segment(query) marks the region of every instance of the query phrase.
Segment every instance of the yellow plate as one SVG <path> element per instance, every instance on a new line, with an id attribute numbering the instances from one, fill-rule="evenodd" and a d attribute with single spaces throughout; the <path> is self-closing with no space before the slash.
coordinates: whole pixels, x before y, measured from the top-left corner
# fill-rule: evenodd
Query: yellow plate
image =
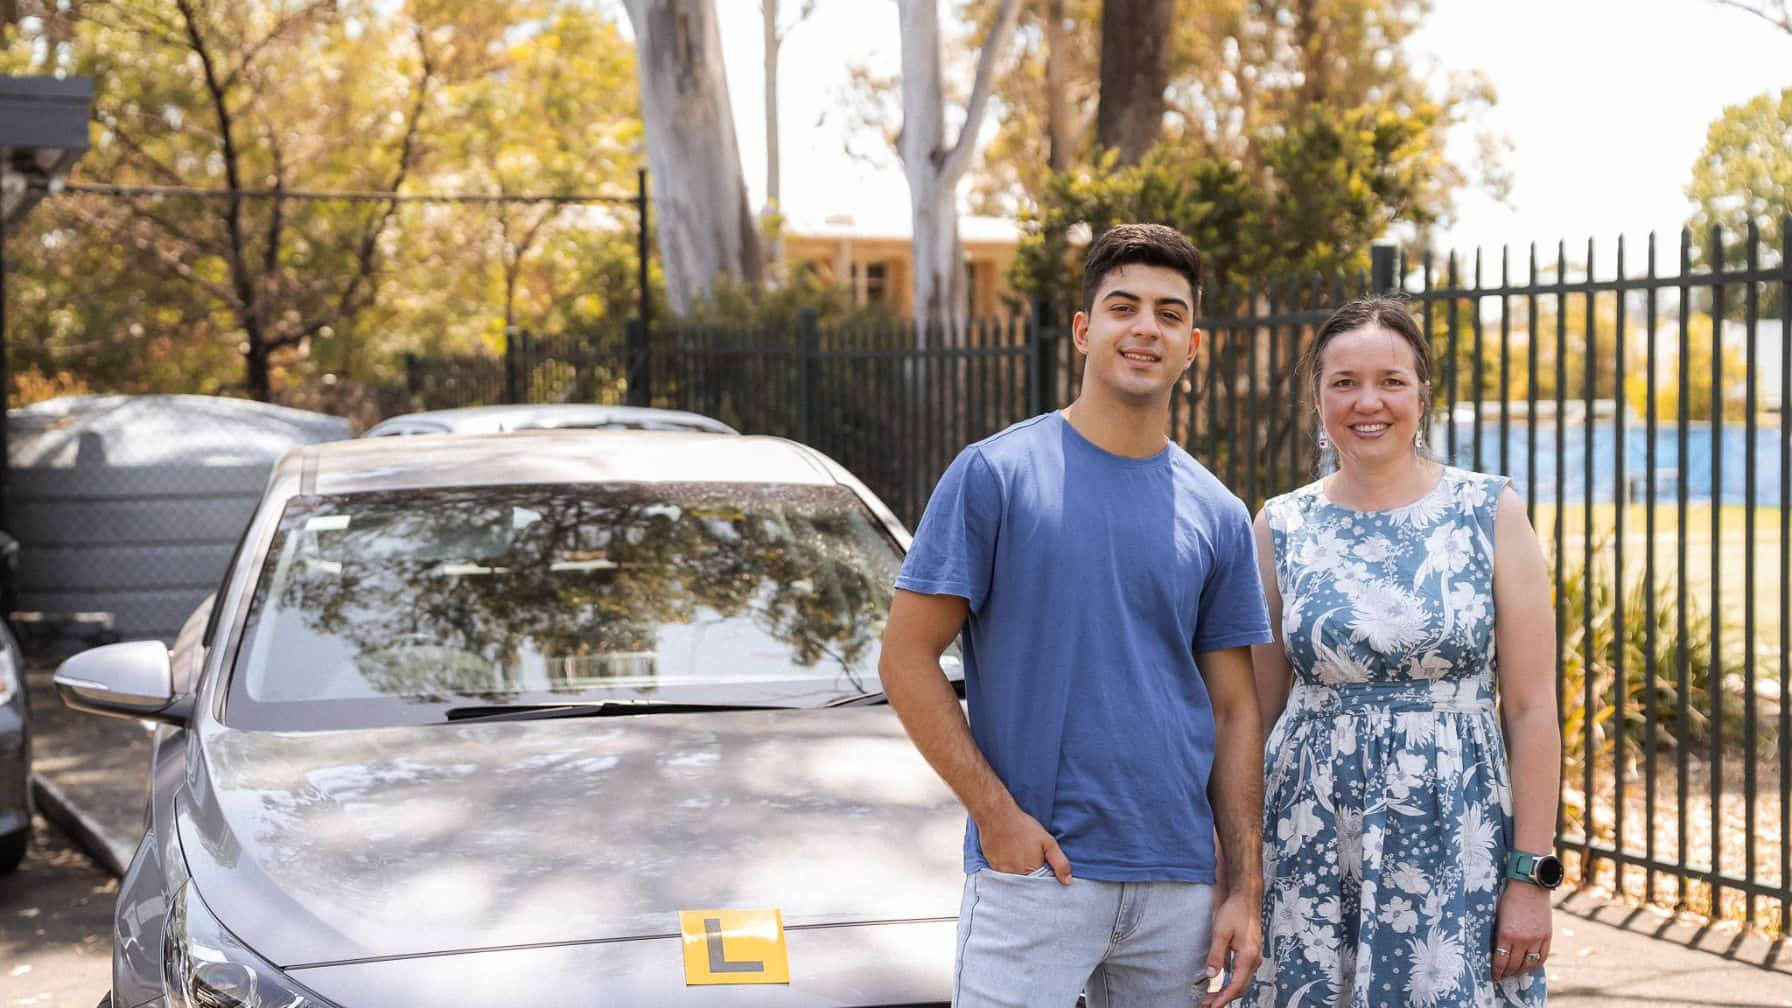
<path id="1" fill-rule="evenodd" d="M 683 953 L 687 985 L 789 984 L 788 958 L 780 911 L 776 909 L 746 910 L 692 910 L 680 912 Z"/>

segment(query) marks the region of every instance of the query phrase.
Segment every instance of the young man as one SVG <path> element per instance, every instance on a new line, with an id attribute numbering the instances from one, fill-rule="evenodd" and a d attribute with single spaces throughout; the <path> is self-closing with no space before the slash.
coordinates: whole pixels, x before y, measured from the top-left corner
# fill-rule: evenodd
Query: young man
<path id="1" fill-rule="evenodd" d="M 1248 512 L 1207 470 L 1166 437 L 1170 397 L 1198 347 L 1199 254 L 1178 232 L 1157 225 L 1122 225 L 1105 233 L 1088 252 L 1073 340 L 1086 359 L 1082 393 L 1067 409 L 1028 420 L 966 449 L 939 481 L 898 580 L 879 663 L 884 686 L 913 742 L 969 810 L 954 1000 L 961 1008 L 1070 1006 L 1085 988 L 1092 1008 L 1230 1003 L 1243 992 L 1260 960 L 1262 744 L 1248 648 L 1271 641 Z M 963 630 L 969 724 L 938 661 Z M 1215 820 L 1228 869 L 1229 895 L 1215 913 Z M 1208 980 L 1230 968 L 1228 986 L 1209 999 Z"/>

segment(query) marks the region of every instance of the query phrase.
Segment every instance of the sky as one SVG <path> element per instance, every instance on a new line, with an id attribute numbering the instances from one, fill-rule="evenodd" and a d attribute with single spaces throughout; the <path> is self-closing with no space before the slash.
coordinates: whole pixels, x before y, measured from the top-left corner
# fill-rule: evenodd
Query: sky
<path id="1" fill-rule="evenodd" d="M 1478 69 L 1492 81 L 1499 98 L 1475 126 L 1452 137 L 1452 153 L 1473 157 L 1475 130 L 1490 130 L 1512 145 L 1506 162 L 1514 183 L 1504 205 L 1477 191 L 1460 195 L 1458 218 L 1441 240 L 1459 252 L 1511 242 L 1516 263 L 1531 240 L 1549 250 L 1562 238 L 1575 256 L 1592 236 L 1605 263 L 1619 233 L 1638 243 L 1653 228 L 1672 241 L 1691 210 L 1684 192 L 1709 126 L 1725 106 L 1792 85 L 1792 37 L 1746 13 L 1700 0 L 1435 0 L 1432 14 L 1408 47 L 1410 60 L 1433 73 Z M 851 213 L 859 224 L 885 223 L 906 230 L 908 195 L 898 162 L 890 153 L 878 165 L 847 154 L 846 69 L 856 62 L 893 76 L 900 64 L 895 0 L 820 0 L 812 16 L 789 32 L 779 66 L 784 205 L 794 223 Z M 744 171 L 754 206 L 764 201 L 765 157 L 760 6 L 755 0 L 716 0 Z M 787 11 L 801 0 L 782 0 Z"/>

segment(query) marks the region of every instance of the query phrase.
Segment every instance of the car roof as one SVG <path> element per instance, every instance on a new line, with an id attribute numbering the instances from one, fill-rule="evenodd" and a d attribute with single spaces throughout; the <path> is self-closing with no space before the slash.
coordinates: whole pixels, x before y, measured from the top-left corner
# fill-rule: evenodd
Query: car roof
<path id="1" fill-rule="evenodd" d="M 520 404 L 467 407 L 410 413 L 387 418 L 370 428 L 362 437 L 387 436 L 426 426 L 442 433 L 494 433 L 512 430 L 546 428 L 611 426 L 638 427 L 644 429 L 688 429 L 730 434 L 737 433 L 733 428 L 713 418 L 692 412 L 644 407 L 560 403 L 556 404 Z"/>
<path id="2" fill-rule="evenodd" d="M 340 494 L 385 490 L 515 484 L 633 482 L 782 483 L 824 485 L 839 483 L 824 457 L 799 444 L 779 438 L 725 434 L 615 430 L 561 429 L 519 431 L 501 434 L 452 434 L 348 440 L 301 447 L 287 454 L 275 468 L 269 495 Z"/>

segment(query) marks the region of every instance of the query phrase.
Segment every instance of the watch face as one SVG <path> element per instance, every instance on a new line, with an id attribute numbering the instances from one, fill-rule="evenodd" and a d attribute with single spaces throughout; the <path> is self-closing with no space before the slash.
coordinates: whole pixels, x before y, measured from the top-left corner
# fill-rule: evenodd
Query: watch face
<path id="1" fill-rule="evenodd" d="M 1533 874 L 1540 885 L 1552 889 L 1560 885 L 1564 879 L 1565 871 L 1559 859 L 1553 856 L 1546 855 L 1537 859 L 1533 868 Z"/>

